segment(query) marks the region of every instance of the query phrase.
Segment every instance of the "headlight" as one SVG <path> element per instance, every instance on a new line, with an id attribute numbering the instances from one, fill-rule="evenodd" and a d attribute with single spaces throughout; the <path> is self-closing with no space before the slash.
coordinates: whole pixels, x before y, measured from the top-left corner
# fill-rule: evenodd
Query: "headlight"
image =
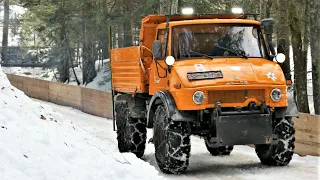
<path id="1" fill-rule="evenodd" d="M 273 89 L 270 95 L 271 99 L 276 102 L 279 102 L 282 97 L 282 93 L 280 89 Z"/>
<path id="2" fill-rule="evenodd" d="M 167 65 L 172 66 L 175 62 L 175 58 L 172 56 L 168 56 L 165 61 Z"/>
<path id="3" fill-rule="evenodd" d="M 198 91 L 194 93 L 193 98 L 194 103 L 197 103 L 195 104 L 200 105 L 204 103 L 205 99 L 205 95 L 202 91 Z"/>

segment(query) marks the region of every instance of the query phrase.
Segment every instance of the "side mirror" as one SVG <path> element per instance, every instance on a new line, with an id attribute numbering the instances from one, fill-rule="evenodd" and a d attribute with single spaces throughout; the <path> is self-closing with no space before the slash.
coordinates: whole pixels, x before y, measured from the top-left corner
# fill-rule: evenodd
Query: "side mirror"
<path id="1" fill-rule="evenodd" d="M 285 51 L 286 43 L 285 39 L 279 39 L 278 45 L 277 48 L 277 53 L 283 53 L 284 55 Z"/>
<path id="2" fill-rule="evenodd" d="M 274 45 L 273 47 L 272 40 L 273 29 L 274 19 L 272 18 L 267 18 L 269 19 L 264 19 L 261 21 L 264 31 L 266 35 L 267 39 L 270 49 L 271 52 L 274 57 L 276 53 L 275 52 Z M 273 59 L 272 57 L 271 61 Z"/>
<path id="3" fill-rule="evenodd" d="M 274 19 L 272 18 L 266 18 L 268 19 L 263 19 L 261 22 L 264 29 L 266 35 L 272 35 L 273 31 L 273 29 Z"/>
<path id="4" fill-rule="evenodd" d="M 162 54 L 162 45 L 160 40 L 157 40 L 153 42 L 152 49 L 153 57 L 157 60 L 161 58 Z"/>

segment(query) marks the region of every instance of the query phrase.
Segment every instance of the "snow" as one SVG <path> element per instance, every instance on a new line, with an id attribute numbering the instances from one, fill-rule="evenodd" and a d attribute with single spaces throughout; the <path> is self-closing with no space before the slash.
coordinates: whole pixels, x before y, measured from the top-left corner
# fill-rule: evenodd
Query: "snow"
<path id="1" fill-rule="evenodd" d="M 191 155 L 189 168 L 187 170 L 186 174 L 178 175 L 169 175 L 161 173 L 159 174 L 167 179 L 172 180 L 180 179 L 189 180 L 196 180 L 229 179 L 231 180 L 238 179 L 254 180 L 259 179 L 265 180 L 274 179 L 294 180 L 319 179 L 320 175 L 320 157 L 309 156 L 305 157 L 294 155 L 293 159 L 288 166 L 280 167 L 271 167 L 262 165 L 257 156 L 254 149 L 248 146 L 236 146 L 230 156 L 220 157 L 213 157 L 206 149 L 204 140 L 194 136 L 191 136 Z M 112 131 L 112 121 L 107 121 L 103 119 L 85 114 L 77 110 L 71 108 L 60 106 L 50 103 L 42 102 L 51 106 L 56 111 L 64 115 L 65 118 L 70 119 L 74 119 L 74 124 L 88 133 L 88 134 L 100 139 L 109 141 L 117 144 L 116 133 Z M 154 146 L 151 144 L 147 144 L 145 155 L 142 159 L 152 165 L 159 171 L 154 154 Z M 148 138 L 152 138 L 152 130 L 148 130 Z M 34 101 L 40 102 L 38 99 Z"/>
<path id="2" fill-rule="evenodd" d="M 27 77 L 40 79 L 49 81 L 53 81 L 54 79 L 55 70 L 44 68 L 35 67 L 37 68 L 27 67 L 2 67 L 2 69 L 4 73 L 16 75 L 23 76 Z"/>
<path id="3" fill-rule="evenodd" d="M 42 102 L 36 102 L 27 97 L 24 93 L 11 86 L 6 76 L 2 71 L 0 66 L 0 168 L 0 179 L 12 180 L 17 179 L 33 180 L 48 179 L 147 179 L 162 179 L 158 171 L 147 163 L 137 158 L 131 153 L 121 154 L 117 151 L 117 147 L 113 140 L 103 139 L 89 133 L 83 128 L 74 123 L 80 119 L 90 120 L 91 119 L 102 122 L 106 121 L 106 119 L 94 117 L 89 115 L 76 113 L 76 116 L 64 116 L 60 113 L 52 109 L 50 105 L 47 105 Z M 103 129 L 108 127 L 98 126 Z"/>
<path id="4" fill-rule="evenodd" d="M 100 67 L 101 66 L 98 60 L 97 62 L 96 60 L 96 64 L 95 64 L 97 72 L 97 77 L 93 80 L 94 81 L 90 83 L 85 87 L 95 89 L 103 91 L 111 91 L 111 81 L 110 64 L 109 66 L 110 59 L 105 59 L 107 60 L 103 60 L 103 65 L 104 66 Z"/>

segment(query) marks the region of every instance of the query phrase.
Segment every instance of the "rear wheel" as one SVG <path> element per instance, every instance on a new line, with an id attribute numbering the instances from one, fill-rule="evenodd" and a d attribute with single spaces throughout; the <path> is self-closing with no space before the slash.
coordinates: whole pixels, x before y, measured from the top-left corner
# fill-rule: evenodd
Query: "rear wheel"
<path id="1" fill-rule="evenodd" d="M 161 171 L 168 174 L 177 174 L 185 172 L 189 164 L 190 151 L 191 147 L 190 140 L 190 127 L 187 122 L 170 122 L 168 118 L 164 107 L 161 104 L 157 109 L 154 118 L 154 133 L 153 140 L 155 148 L 155 154 L 158 165 Z"/>
<path id="2" fill-rule="evenodd" d="M 143 155 L 145 150 L 146 138 L 146 134 L 147 132 L 145 123 L 143 123 L 141 119 L 132 118 L 129 113 L 129 110 L 126 102 L 120 102 L 116 103 L 116 116 L 117 132 L 118 148 L 121 153 L 127 152 L 131 152 L 135 154 L 140 159 Z"/>
<path id="3" fill-rule="evenodd" d="M 215 156 L 219 156 L 230 155 L 233 149 L 233 146 L 228 146 L 216 147 L 212 146 L 211 142 L 210 144 L 210 140 L 209 138 L 205 138 L 205 144 L 207 149 L 210 153 L 211 155 Z"/>
<path id="4" fill-rule="evenodd" d="M 279 119 L 275 119 L 273 123 L 274 125 L 274 134 L 278 134 L 278 142 L 277 144 L 269 145 L 264 144 L 262 145 L 256 145 L 256 152 L 262 164 L 272 166 L 284 166 L 288 164 L 289 164 L 292 159 L 294 152 L 295 145 L 294 144 L 295 139 L 294 132 L 295 134 L 294 125 L 291 117 L 287 117 L 285 118 Z"/>

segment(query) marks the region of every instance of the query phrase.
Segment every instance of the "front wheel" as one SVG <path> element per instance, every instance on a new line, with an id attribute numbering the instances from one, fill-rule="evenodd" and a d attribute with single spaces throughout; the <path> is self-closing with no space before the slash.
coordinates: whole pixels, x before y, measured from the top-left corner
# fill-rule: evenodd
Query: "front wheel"
<path id="1" fill-rule="evenodd" d="M 157 109 L 154 118 L 154 134 L 153 138 L 155 149 L 155 156 L 159 167 L 162 172 L 169 174 L 177 174 L 185 172 L 189 164 L 190 151 L 191 147 L 190 142 L 190 127 L 187 122 L 170 122 L 165 109 L 161 104 Z"/>
<path id="2" fill-rule="evenodd" d="M 279 119 L 275 119 L 273 123 L 274 123 L 274 134 L 278 135 L 278 143 L 276 144 L 268 145 L 264 144 L 260 145 L 256 145 L 255 149 L 258 156 L 259 157 L 262 164 L 272 166 L 284 166 L 288 164 L 289 164 L 292 159 L 294 152 L 295 145 L 294 144 L 295 139 L 294 132 L 295 134 L 294 125 L 291 117 L 287 117 L 285 118 Z"/>

